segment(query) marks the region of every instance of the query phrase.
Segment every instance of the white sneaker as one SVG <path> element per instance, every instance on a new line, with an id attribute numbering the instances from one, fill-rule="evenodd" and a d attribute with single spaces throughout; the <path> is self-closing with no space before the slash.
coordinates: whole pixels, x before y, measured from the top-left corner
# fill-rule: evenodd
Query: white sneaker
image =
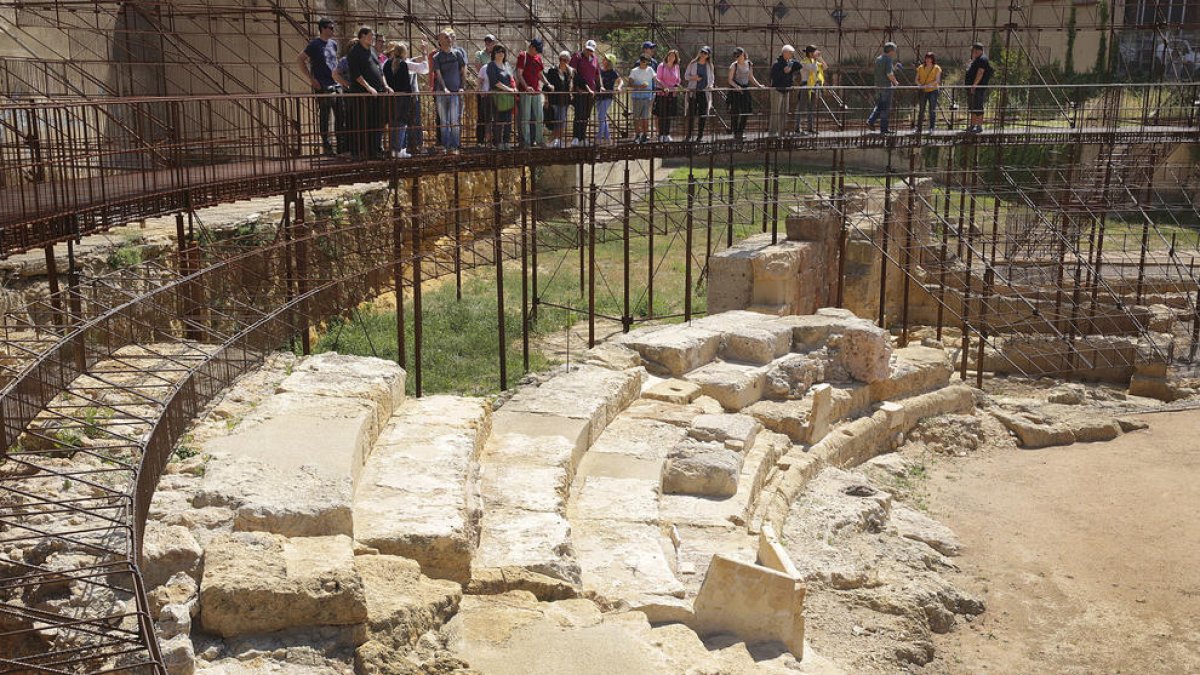
<path id="1" fill-rule="evenodd" d="M 401 149 L 398 153 L 394 153 L 396 157 L 402 159 L 410 158 L 411 154 L 405 149 Z"/>
<path id="2" fill-rule="evenodd" d="M 674 139 L 669 135 L 668 134 L 665 138 L 665 141 L 668 142 L 674 142 Z"/>
<path id="3" fill-rule="evenodd" d="M 572 139 L 571 144 L 570 142 L 570 147 L 579 147 L 581 143 L 580 143 L 579 139 Z"/>

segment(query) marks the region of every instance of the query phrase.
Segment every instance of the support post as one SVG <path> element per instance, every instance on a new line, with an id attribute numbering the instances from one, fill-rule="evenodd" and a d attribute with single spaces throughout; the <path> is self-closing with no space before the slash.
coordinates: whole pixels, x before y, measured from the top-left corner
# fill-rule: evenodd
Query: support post
<path id="1" fill-rule="evenodd" d="M 493 230 L 494 242 L 493 251 L 496 277 L 497 299 L 498 334 L 500 385 L 502 391 L 508 389 L 507 366 L 507 344 L 505 318 L 504 292 L 503 253 L 501 237 L 502 233 L 502 212 L 498 170 L 493 169 Z"/>
<path id="2" fill-rule="evenodd" d="M 413 330 L 414 340 L 413 347 L 414 393 L 419 398 L 423 395 L 422 368 L 422 329 L 423 325 L 422 302 L 422 231 L 420 177 L 415 176 L 410 179 L 410 213 L 409 224 L 411 240 L 412 262 L 413 316 Z"/>
<path id="3" fill-rule="evenodd" d="M 393 265 L 392 263 L 393 282 L 396 304 L 397 363 L 403 368 L 407 369 L 407 354 L 403 267 L 404 245 L 405 233 L 400 198 L 400 184 L 398 179 L 393 179 L 392 184 Z"/>
<path id="4" fill-rule="evenodd" d="M 522 166 L 520 178 L 521 241 L 520 242 L 521 268 L 521 290 L 522 304 L 521 308 L 522 326 L 522 360 L 524 372 L 528 373 L 530 366 L 530 348 L 529 333 L 530 323 L 529 300 L 529 250 L 528 243 L 529 221 L 527 168 Z"/>

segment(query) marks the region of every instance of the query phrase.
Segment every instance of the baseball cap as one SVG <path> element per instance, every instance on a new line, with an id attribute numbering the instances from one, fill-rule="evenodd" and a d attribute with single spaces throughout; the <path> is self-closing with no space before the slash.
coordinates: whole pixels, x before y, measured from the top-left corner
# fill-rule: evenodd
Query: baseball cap
<path id="1" fill-rule="evenodd" d="M 651 41 L 645 41 L 642 45 L 642 49 L 656 49 L 657 45 Z"/>
<path id="2" fill-rule="evenodd" d="M 804 51 L 807 55 L 813 53 L 818 50 L 817 49 L 815 45 L 809 45 L 805 47 Z"/>
<path id="3" fill-rule="evenodd" d="M 529 44 L 534 47 L 537 52 L 541 53 L 543 49 L 543 41 L 538 38 L 534 38 L 530 40 Z"/>
<path id="4" fill-rule="evenodd" d="M 888 41 L 884 43 L 883 48 L 884 51 L 894 51 L 896 48 L 896 43 Z"/>
<path id="5" fill-rule="evenodd" d="M 972 45 L 972 49 L 974 50 L 978 50 L 983 51 L 985 46 L 981 43 L 977 42 Z"/>
<path id="6" fill-rule="evenodd" d="M 795 52 L 795 48 L 791 45 L 789 44 L 785 44 L 781 49 L 781 53 L 784 52 Z"/>
<path id="7" fill-rule="evenodd" d="M 483 40 L 486 42 L 496 42 L 496 37 L 492 34 L 488 34 L 484 36 Z"/>
<path id="8" fill-rule="evenodd" d="M 701 53 L 707 54 L 711 54 L 712 52 L 711 47 L 707 46 L 703 46 L 700 50 Z"/>
<path id="9" fill-rule="evenodd" d="M 597 43 L 593 40 L 588 40 L 584 46 L 585 49 L 595 51 L 597 48 Z"/>

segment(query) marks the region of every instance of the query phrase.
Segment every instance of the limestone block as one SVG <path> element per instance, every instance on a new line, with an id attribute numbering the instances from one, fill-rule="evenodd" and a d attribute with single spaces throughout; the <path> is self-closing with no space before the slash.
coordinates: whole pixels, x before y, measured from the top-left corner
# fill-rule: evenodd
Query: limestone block
<path id="1" fill-rule="evenodd" d="M 811 398 L 800 401 L 775 401 L 763 400 L 744 409 L 744 413 L 752 416 L 767 429 L 777 433 L 785 434 L 794 442 L 806 442 L 808 437 L 808 427 L 812 403 Z"/>
<path id="2" fill-rule="evenodd" d="M 844 328 L 839 337 L 830 342 L 831 349 L 836 349 L 839 362 L 855 380 L 869 383 L 887 379 L 890 371 L 890 362 L 892 354 L 890 339 L 886 331 L 875 326 L 855 326 Z"/>
<path id="3" fill-rule="evenodd" d="M 689 425 L 694 417 L 707 411 L 703 403 L 712 402 L 715 407 L 720 409 L 719 405 L 710 398 L 702 395 L 690 404 L 672 404 L 643 398 L 632 403 L 622 415 L 618 418 L 617 422 L 627 419 L 641 419 L 658 421 L 676 426 L 685 427 Z"/>
<path id="4" fill-rule="evenodd" d="M 590 475 L 583 480 L 582 486 L 575 497 L 571 517 L 573 521 L 596 520 L 613 523 L 657 523 L 659 519 L 659 503 L 660 479 L 657 475 L 653 479 Z"/>
<path id="5" fill-rule="evenodd" d="M 889 515 L 889 527 L 894 528 L 899 535 L 905 538 L 924 543 L 945 556 L 958 556 L 963 547 L 951 529 L 920 512 L 899 503 L 893 503 Z"/>
<path id="6" fill-rule="evenodd" d="M 574 466 L 591 444 L 592 424 L 590 419 L 573 418 L 556 415 L 522 412 L 510 409 L 507 405 L 493 414 L 492 433 L 485 446 L 484 457 L 496 456 L 534 458 L 537 463 L 543 463 L 565 461 L 567 466 Z"/>
<path id="7" fill-rule="evenodd" d="M 796 295 L 796 287 L 799 283 L 799 274 L 801 270 L 801 255 L 797 245 L 771 247 L 760 252 L 752 261 L 753 286 L 752 291 L 752 305 L 790 305 L 792 300 Z"/>
<path id="8" fill-rule="evenodd" d="M 566 507 L 565 498 L 569 483 L 566 465 L 544 466 L 490 462 L 482 468 L 480 478 L 480 490 L 485 510 L 503 507 L 533 511 L 562 512 Z"/>
<path id="9" fill-rule="evenodd" d="M 404 400 L 406 372 L 395 363 L 378 358 L 345 356 L 330 352 L 316 355 L 304 360 L 298 367 L 277 386 L 276 392 L 372 401 L 375 405 L 380 426 Z"/>
<path id="10" fill-rule="evenodd" d="M 761 365 L 769 363 L 775 359 L 788 353 L 791 347 L 791 326 L 773 321 L 771 317 L 753 311 L 730 311 L 704 317 L 693 322 L 693 326 L 720 332 L 723 337 L 718 354 L 723 359 Z"/>
<path id="11" fill-rule="evenodd" d="M 195 507 L 224 507 L 234 512 L 234 529 L 242 531 L 262 531 L 297 537 L 352 533 L 351 484 L 349 477 L 337 478 L 311 466 L 283 469 L 271 463 L 227 454 L 213 456 L 193 500 Z"/>
<path id="12" fill-rule="evenodd" d="M 822 383 L 815 386 L 810 390 L 812 397 L 811 413 L 809 419 L 809 432 L 806 441 L 810 445 L 819 442 L 828 434 L 834 420 L 832 413 L 832 399 L 833 389 L 830 384 Z"/>
<path id="13" fill-rule="evenodd" d="M 793 578 L 799 578 L 800 575 L 775 530 L 771 524 L 764 524 L 759 532 L 757 556 L 756 564 L 760 565 Z"/>
<path id="14" fill-rule="evenodd" d="M 195 538 L 187 528 L 180 526 L 167 526 L 152 520 L 147 522 L 142 547 L 142 572 L 147 588 L 153 588 L 165 583 L 176 574 L 182 572 L 197 580 L 200 578 L 202 549 Z"/>
<path id="15" fill-rule="evenodd" d="M 825 360 L 805 354 L 791 354 L 772 362 L 766 370 L 765 376 L 764 397 L 776 400 L 787 400 L 800 399 L 814 383 L 825 380 Z"/>
<path id="16" fill-rule="evenodd" d="M 188 606 L 177 604 L 162 606 L 155 624 L 156 633 L 162 638 L 168 639 L 177 635 L 190 634 L 191 626 L 191 612 Z"/>
<path id="17" fill-rule="evenodd" d="M 198 581 L 184 572 L 178 572 L 161 585 L 150 589 L 147 594 L 151 615 L 157 617 L 164 608 L 171 605 L 180 605 L 189 607 L 190 612 L 194 613 L 198 609 L 196 601 L 198 596 Z"/>
<path id="18" fill-rule="evenodd" d="M 585 365 L 551 379 L 538 387 L 522 390 L 505 404 L 504 411 L 530 413 L 586 420 L 590 422 L 588 444 L 593 443 L 610 421 L 640 395 L 646 371 L 640 368 L 620 371 Z"/>
<path id="19" fill-rule="evenodd" d="M 480 542 L 472 566 L 472 579 L 476 579 L 481 571 L 491 569 L 501 570 L 520 569 L 574 584 L 579 584 L 580 574 L 571 539 L 571 526 L 563 514 L 552 512 L 538 512 L 499 507 L 485 510 L 482 521 Z"/>
<path id="20" fill-rule="evenodd" d="M 723 413 L 701 415 L 694 419 L 688 433 L 690 437 L 699 441 L 713 441 L 724 444 L 729 449 L 740 452 L 750 447 L 758 433 L 762 430 L 762 426 L 753 416 L 742 414 L 728 414 Z"/>
<path id="21" fill-rule="evenodd" d="M 363 583 L 367 605 L 367 626 L 369 638 L 394 651 L 404 647 L 414 646 L 423 633 L 440 628 L 457 611 L 462 595 L 461 585 L 450 581 L 430 579 L 421 573 L 421 567 L 417 562 L 403 557 L 384 555 L 364 555 L 355 557 L 355 564 Z"/>
<path id="22" fill-rule="evenodd" d="M 1021 447 L 1032 449 L 1054 446 L 1069 445 L 1075 442 L 1075 437 L 1070 428 L 1059 424 L 1047 423 L 1032 416 L 1024 414 L 1016 414 L 992 410 L 992 414 L 1017 435 Z"/>
<path id="23" fill-rule="evenodd" d="M 256 532 L 224 535 L 213 540 L 206 549 L 200 595 L 201 618 L 204 629 L 223 637 L 274 632 L 279 630 L 320 626 L 362 624 L 368 617 L 361 579 L 354 564 L 352 540 L 344 535 L 288 539 L 274 534 Z"/>
<path id="24" fill-rule="evenodd" d="M 744 457 L 741 453 L 728 449 L 722 444 L 714 442 L 701 442 L 689 439 L 675 445 L 663 467 L 662 490 L 668 494 L 684 494 L 715 497 L 728 497 L 735 494 Z"/>
<path id="25" fill-rule="evenodd" d="M 169 639 L 163 640 L 160 644 L 160 650 L 164 665 L 169 675 L 192 675 L 195 671 L 195 656 L 193 644 L 189 635 L 185 634 L 179 634 Z"/>
<path id="26" fill-rule="evenodd" d="M 725 410 L 738 411 L 761 399 L 765 381 L 765 370 L 759 367 L 748 366 L 724 362 L 714 362 L 686 374 L 685 379 L 699 385 L 704 395 L 711 397 L 720 403 Z"/>
<path id="27" fill-rule="evenodd" d="M 1128 391 L 1130 395 L 1152 398 L 1168 402 L 1176 399 L 1176 391 L 1166 377 L 1157 377 L 1140 373 L 1134 373 L 1130 380 Z"/>
<path id="28" fill-rule="evenodd" d="M 800 579 L 763 566 L 735 560 L 722 555 L 714 555 L 694 604 L 695 617 L 691 627 L 702 635 L 732 633 L 748 643 L 781 641 L 799 660 L 803 657 L 805 585 Z"/>
<path id="29" fill-rule="evenodd" d="M 490 405 L 482 399 L 453 396 L 431 396 L 406 402 L 383 431 L 363 471 L 354 499 L 353 520 L 355 540 L 384 554 L 403 556 L 417 561 L 427 576 L 466 582 L 470 575 L 470 556 L 478 537 L 479 505 L 472 502 L 470 485 L 475 462 L 491 427 Z"/>
<path id="30" fill-rule="evenodd" d="M 618 342 L 638 352 L 646 362 L 646 369 L 657 375 L 678 377 L 710 362 L 716 357 L 721 343 L 721 333 L 689 325 L 674 325 L 661 328 L 656 327 L 637 330 L 619 338 Z"/>
<path id="31" fill-rule="evenodd" d="M 624 464 L 631 464 L 636 461 L 649 463 L 660 462 L 665 458 L 670 448 L 688 433 L 683 425 L 660 421 L 651 417 L 635 417 L 627 413 L 618 417 L 601 436 L 588 452 L 584 462 L 594 455 L 611 455 L 618 456 L 625 460 Z M 697 411 L 687 418 L 689 422 L 700 414 Z"/>
<path id="32" fill-rule="evenodd" d="M 669 538 L 663 536 L 657 524 L 589 520 L 579 525 L 574 535 L 582 574 L 584 592 L 593 592 L 611 602 L 625 600 L 636 606 L 655 601 L 655 597 L 683 598 L 686 590 L 672 571 L 672 561 L 668 560 L 667 551 L 674 552 Z"/>
<path id="33" fill-rule="evenodd" d="M 770 245 L 770 234 L 749 236 L 738 242 L 732 247 L 713 254 L 709 260 L 709 278 L 707 303 L 709 312 L 716 313 L 748 308 L 752 303 L 753 278 L 752 261 L 760 249 Z"/>
<path id="34" fill-rule="evenodd" d="M 702 394 L 699 386 L 679 379 L 672 378 L 657 383 L 642 393 L 644 398 L 670 403 L 687 404 L 692 402 Z"/>
<path id="35" fill-rule="evenodd" d="M 875 401 L 904 398 L 946 386 L 953 371 L 947 354 L 944 350 L 922 346 L 912 345 L 894 351 L 893 363 L 888 377 L 871 383 L 870 388 L 871 399 Z"/>
<path id="36" fill-rule="evenodd" d="M 817 203 L 793 209 L 791 215 L 786 219 L 787 240 L 827 243 L 835 240 L 840 226 L 840 216 L 836 209 L 826 203 Z"/>
<path id="37" fill-rule="evenodd" d="M 603 367 L 614 370 L 622 370 L 639 367 L 643 365 L 641 357 L 637 352 L 623 345 L 609 341 L 601 344 L 587 351 L 582 358 L 585 364 Z"/>

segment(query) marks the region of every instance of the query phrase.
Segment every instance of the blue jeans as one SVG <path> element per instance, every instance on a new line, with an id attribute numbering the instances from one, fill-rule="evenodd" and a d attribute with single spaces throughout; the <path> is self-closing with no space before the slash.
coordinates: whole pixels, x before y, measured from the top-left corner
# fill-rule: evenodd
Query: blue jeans
<path id="1" fill-rule="evenodd" d="M 461 146 L 461 94 L 442 94 L 437 96 L 437 108 L 442 126 L 442 144 L 448 150 L 458 150 Z"/>
<path id="2" fill-rule="evenodd" d="M 520 108 L 520 118 L 523 142 L 529 145 L 543 145 L 543 115 L 542 94 L 526 92 L 519 96 Z"/>
<path id="3" fill-rule="evenodd" d="M 935 90 L 929 92 L 925 92 L 921 94 L 916 125 L 917 129 L 921 128 L 926 108 L 928 108 L 929 119 L 929 123 L 928 127 L 929 131 L 934 131 L 936 124 L 936 114 L 939 98 L 939 91 Z"/>
<path id="4" fill-rule="evenodd" d="M 608 121 L 608 113 L 613 100 L 612 98 L 597 98 L 597 109 L 598 127 L 596 139 L 599 141 L 605 141 L 610 140 L 610 133 Z"/>
<path id="5" fill-rule="evenodd" d="M 881 88 L 877 90 L 875 106 L 867 120 L 868 125 L 873 125 L 877 122 L 881 131 L 886 132 L 889 130 L 889 118 L 893 92 L 892 88 Z"/>

